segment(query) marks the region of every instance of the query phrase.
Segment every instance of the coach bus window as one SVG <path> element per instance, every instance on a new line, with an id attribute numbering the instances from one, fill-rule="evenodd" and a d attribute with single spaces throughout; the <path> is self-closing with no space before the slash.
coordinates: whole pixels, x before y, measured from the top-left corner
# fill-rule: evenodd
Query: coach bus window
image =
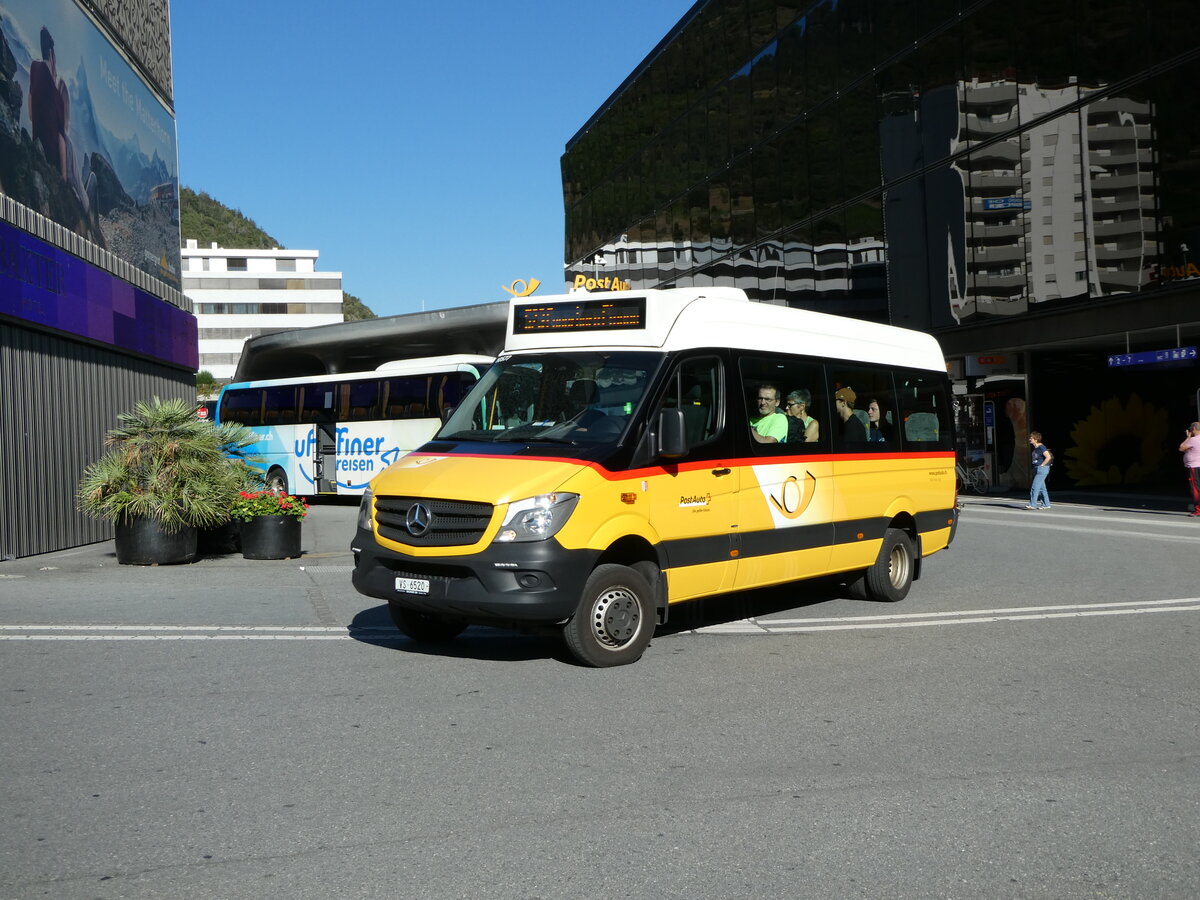
<path id="1" fill-rule="evenodd" d="M 378 380 L 363 380 L 351 382 L 347 385 L 349 389 L 349 407 L 348 414 L 345 418 L 346 421 L 362 421 L 373 420 L 381 418 L 380 402 L 380 384 Z"/>
<path id="2" fill-rule="evenodd" d="M 291 424 L 297 422 L 296 403 L 296 388 L 292 386 L 267 387 L 264 391 L 264 413 L 262 424 L 272 425 L 277 424 Z"/>
<path id="3" fill-rule="evenodd" d="M 247 388 L 227 391 L 221 397 L 220 420 L 239 423 L 248 427 L 254 427 L 262 425 L 262 408 L 263 390 L 259 388 Z"/>

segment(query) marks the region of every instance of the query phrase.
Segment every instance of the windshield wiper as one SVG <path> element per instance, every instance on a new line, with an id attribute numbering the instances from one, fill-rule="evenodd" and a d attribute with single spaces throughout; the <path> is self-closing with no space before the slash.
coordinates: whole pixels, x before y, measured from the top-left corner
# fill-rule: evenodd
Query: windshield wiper
<path id="1" fill-rule="evenodd" d="M 552 425 L 543 425 L 530 423 L 513 427 L 497 434 L 495 438 L 496 442 L 524 442 L 529 441 L 573 445 L 577 443 L 573 440 L 547 435 L 543 433 L 558 427 L 561 423 L 556 423 Z"/>

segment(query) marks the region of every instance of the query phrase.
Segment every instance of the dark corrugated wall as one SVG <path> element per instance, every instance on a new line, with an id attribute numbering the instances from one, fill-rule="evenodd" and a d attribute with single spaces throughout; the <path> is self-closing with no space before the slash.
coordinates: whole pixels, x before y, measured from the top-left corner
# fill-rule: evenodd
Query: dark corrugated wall
<path id="1" fill-rule="evenodd" d="M 111 525 L 82 516 L 75 508 L 75 492 L 82 470 L 102 454 L 104 434 L 117 425 L 117 415 L 152 397 L 195 399 L 194 374 L 50 334 L 0 322 L 0 560 L 54 551 L 112 538 Z"/>

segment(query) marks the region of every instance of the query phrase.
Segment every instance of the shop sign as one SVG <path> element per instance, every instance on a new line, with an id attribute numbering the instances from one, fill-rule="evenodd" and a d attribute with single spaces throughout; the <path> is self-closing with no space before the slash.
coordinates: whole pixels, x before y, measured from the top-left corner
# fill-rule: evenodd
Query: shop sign
<path id="1" fill-rule="evenodd" d="M 1122 367 L 1148 365 L 1167 362 L 1194 362 L 1197 358 L 1197 348 L 1193 346 L 1123 354 L 1108 355 L 1108 367 Z"/>
<path id="2" fill-rule="evenodd" d="M 971 377 L 1008 374 L 1017 374 L 1017 363 L 1015 357 L 1002 353 L 969 355 L 965 358 L 966 368 L 966 375 Z"/>
<path id="3" fill-rule="evenodd" d="M 1027 211 L 1031 210 L 1031 201 L 1020 197 L 1007 197 L 1003 198 L 988 198 L 983 200 L 983 209 L 987 211 L 1014 209 Z"/>
<path id="4" fill-rule="evenodd" d="M 575 276 L 573 288 L 577 290 L 582 289 L 589 291 L 630 291 L 630 283 L 614 277 L 593 278 L 580 274 Z"/>

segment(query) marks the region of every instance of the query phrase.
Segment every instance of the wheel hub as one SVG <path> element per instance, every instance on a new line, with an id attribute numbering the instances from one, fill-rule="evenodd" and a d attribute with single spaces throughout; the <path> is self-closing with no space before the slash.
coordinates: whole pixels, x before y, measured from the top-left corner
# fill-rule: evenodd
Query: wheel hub
<path id="1" fill-rule="evenodd" d="M 593 607 L 592 627 L 598 640 L 603 644 L 610 647 L 618 647 L 628 642 L 637 634 L 641 624 L 640 607 L 634 595 L 622 588 L 612 588 L 602 593 Z"/>

